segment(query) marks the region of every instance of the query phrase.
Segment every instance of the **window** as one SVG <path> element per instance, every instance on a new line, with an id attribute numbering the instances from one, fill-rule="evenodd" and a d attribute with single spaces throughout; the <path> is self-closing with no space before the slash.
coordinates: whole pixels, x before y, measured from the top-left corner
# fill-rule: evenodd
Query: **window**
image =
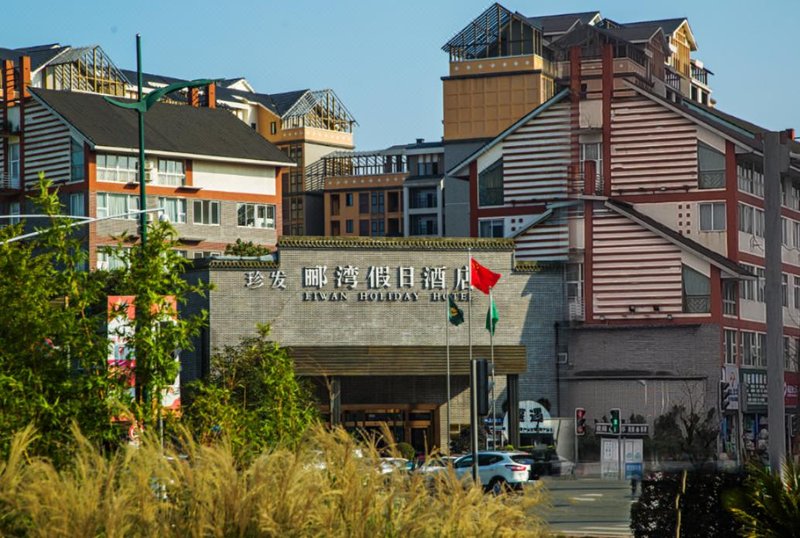
<path id="1" fill-rule="evenodd" d="M 9 216 L 20 215 L 21 213 L 21 206 L 20 202 L 17 201 L 9 203 Z M 9 223 L 13 225 L 14 224 L 18 224 L 21 218 L 17 217 L 9 219 Z"/>
<path id="2" fill-rule="evenodd" d="M 336 216 L 340 214 L 340 194 L 330 194 L 330 207 L 331 215 Z"/>
<path id="3" fill-rule="evenodd" d="M 369 236 L 370 234 L 370 221 L 366 219 L 363 219 L 359 221 L 359 236 Z"/>
<path id="4" fill-rule="evenodd" d="M 331 236 L 340 236 L 341 234 L 341 225 L 340 221 L 336 220 L 330 222 L 331 228 Z"/>
<path id="5" fill-rule="evenodd" d="M 800 210 L 800 187 L 796 184 L 792 184 L 791 186 L 790 207 L 795 210 Z"/>
<path id="6" fill-rule="evenodd" d="M 756 236 L 764 238 L 765 223 L 764 216 L 764 211 L 758 208 L 754 208 L 754 215 L 753 232 Z"/>
<path id="7" fill-rule="evenodd" d="M 800 340 L 796 338 L 784 337 L 785 369 L 786 371 L 797 372 L 800 368 Z"/>
<path id="8" fill-rule="evenodd" d="M 736 331 L 726 329 L 724 332 L 724 358 L 726 364 L 736 364 L 737 352 Z"/>
<path id="9" fill-rule="evenodd" d="M 787 246 L 789 245 L 790 234 L 789 231 L 789 220 L 781 216 L 781 237 L 782 245 Z"/>
<path id="10" fill-rule="evenodd" d="M 794 309 L 800 309 L 800 276 L 793 276 L 793 283 Z"/>
<path id="11" fill-rule="evenodd" d="M 699 204 L 700 222 L 700 231 L 725 231 L 725 203 L 720 202 L 718 203 L 703 203 Z"/>
<path id="12" fill-rule="evenodd" d="M 584 320 L 583 301 L 583 263 L 568 263 L 566 266 L 566 279 L 565 277 L 567 300 L 568 312 L 570 320 Z"/>
<path id="13" fill-rule="evenodd" d="M 710 278 L 684 265 L 683 270 L 683 311 L 689 313 L 705 313 L 710 312 Z"/>
<path id="14" fill-rule="evenodd" d="M 410 198 L 409 202 L 412 209 L 425 208 L 436 208 L 438 205 L 438 192 L 436 188 L 427 188 L 423 189 L 415 189 L 408 194 L 410 194 Z"/>
<path id="15" fill-rule="evenodd" d="M 134 220 L 139 219 L 138 214 L 129 214 L 139 209 L 139 197 L 132 195 L 106 193 L 97 193 L 97 200 L 96 217 L 99 218 L 119 216 L 123 219 Z"/>
<path id="16" fill-rule="evenodd" d="M 764 353 L 765 343 L 765 334 L 746 331 L 741 331 L 742 347 L 742 364 L 745 366 L 766 367 L 766 362 Z"/>
<path id="17" fill-rule="evenodd" d="M 702 189 L 716 189 L 725 187 L 725 158 L 724 154 L 701 142 L 698 142 L 698 187 Z"/>
<path id="18" fill-rule="evenodd" d="M 726 315 L 736 315 L 737 309 L 737 283 L 732 280 L 723 280 L 723 313 Z"/>
<path id="19" fill-rule="evenodd" d="M 800 222 L 792 221 L 793 235 L 793 241 L 792 246 L 800 248 Z"/>
<path id="20" fill-rule="evenodd" d="M 345 202 L 347 207 L 352 207 L 353 205 L 353 197 L 354 199 L 353 193 L 346 193 L 345 196 Z"/>
<path id="21" fill-rule="evenodd" d="M 277 122 L 273 121 L 270 125 L 270 134 L 275 135 L 277 132 Z"/>
<path id="22" fill-rule="evenodd" d="M 375 236 L 380 237 L 385 236 L 385 223 L 383 219 L 375 219 L 371 221 L 371 235 L 375 237 Z"/>
<path id="23" fill-rule="evenodd" d="M 237 225 L 241 227 L 250 227 L 271 229 L 275 229 L 275 205 L 269 204 L 257 204 L 241 203 L 237 205 Z"/>
<path id="24" fill-rule="evenodd" d="M 742 280 L 741 285 L 741 298 L 745 300 L 755 300 L 755 290 L 756 282 L 753 280 Z M 756 275 L 756 267 L 742 264 L 743 268 L 749 270 L 752 274 Z"/>
<path id="25" fill-rule="evenodd" d="M 193 224 L 210 225 L 220 225 L 220 207 L 218 201 L 198 200 L 193 200 Z"/>
<path id="26" fill-rule="evenodd" d="M 740 203 L 738 207 L 739 211 L 739 231 L 746 233 L 753 233 L 753 221 L 754 209 L 752 206 L 741 204 Z"/>
<path id="27" fill-rule="evenodd" d="M 158 160 L 158 173 L 154 184 L 174 186 L 180 186 L 184 184 L 185 177 L 184 168 L 184 162 L 180 161 L 166 160 Z"/>
<path id="28" fill-rule="evenodd" d="M 345 222 L 345 229 L 346 233 L 351 234 L 353 233 L 354 229 L 354 224 L 352 219 L 347 219 Z"/>
<path id="29" fill-rule="evenodd" d="M 433 176 L 438 175 L 439 171 L 438 166 L 438 155 L 419 155 L 417 161 L 417 176 Z"/>
<path id="30" fill-rule="evenodd" d="M 8 174 L 15 187 L 19 187 L 20 171 L 20 144 L 17 142 L 13 142 L 8 144 L 9 151 Z"/>
<path id="31" fill-rule="evenodd" d="M 364 214 L 369 213 L 369 193 L 359 193 L 359 213 Z"/>
<path id="32" fill-rule="evenodd" d="M 580 168 L 580 174 L 585 173 L 585 168 L 584 163 L 587 161 L 593 161 L 596 163 L 595 170 L 595 177 L 596 181 L 601 181 L 603 168 L 602 149 L 602 142 L 592 142 L 590 143 L 581 143 Z"/>
<path id="33" fill-rule="evenodd" d="M 750 193 L 756 196 L 763 197 L 764 187 L 764 178 L 761 163 L 751 162 L 741 162 L 737 164 L 737 172 L 739 187 L 741 191 Z"/>
<path id="34" fill-rule="evenodd" d="M 504 237 L 504 219 L 485 219 L 479 221 L 479 237 L 494 238 L 500 238 Z"/>
<path id="35" fill-rule="evenodd" d="M 756 299 L 758 302 L 765 303 L 765 269 L 757 266 L 756 271 L 757 278 L 756 285 Z"/>
<path id="36" fill-rule="evenodd" d="M 84 150 L 83 146 L 73 139 L 72 138 L 70 145 L 70 159 L 71 175 L 70 177 L 71 181 L 80 181 L 85 179 L 85 167 Z"/>
<path id="37" fill-rule="evenodd" d="M 97 181 L 108 181 L 128 183 L 129 182 L 137 182 L 138 175 L 138 161 L 136 157 L 114 155 L 98 154 L 96 163 L 97 169 Z"/>
<path id="38" fill-rule="evenodd" d="M 97 269 L 104 270 L 112 270 L 124 268 L 126 267 L 126 263 L 123 252 L 129 249 L 126 248 L 106 248 L 97 250 Z"/>
<path id="39" fill-rule="evenodd" d="M 76 216 L 86 216 L 85 205 L 84 194 L 85 193 L 81 192 L 69 194 L 69 215 Z"/>
<path id="40" fill-rule="evenodd" d="M 171 223 L 186 223 L 187 220 L 186 215 L 186 206 L 187 208 L 186 200 L 182 198 L 177 198 L 159 197 L 159 207 L 164 208 L 164 215 Z"/>
<path id="41" fill-rule="evenodd" d="M 382 214 L 385 212 L 384 193 L 382 192 L 371 192 L 371 212 L 374 214 Z"/>
<path id="42" fill-rule="evenodd" d="M 409 235 L 414 236 L 438 235 L 438 220 L 436 215 L 420 215 L 412 214 L 410 217 L 409 228 L 410 226 Z"/>
<path id="43" fill-rule="evenodd" d="M 789 275 L 784 273 L 782 276 L 782 307 L 789 307 Z"/>
<path id="44" fill-rule="evenodd" d="M 478 177 L 479 191 L 479 206 L 496 206 L 503 205 L 504 201 L 503 182 L 503 163 L 502 158 L 496 161 L 481 172 Z"/>

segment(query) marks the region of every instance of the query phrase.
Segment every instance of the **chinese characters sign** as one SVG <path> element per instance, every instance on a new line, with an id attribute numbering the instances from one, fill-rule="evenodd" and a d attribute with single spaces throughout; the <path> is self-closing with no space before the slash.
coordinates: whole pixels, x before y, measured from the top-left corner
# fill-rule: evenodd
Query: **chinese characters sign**
<path id="1" fill-rule="evenodd" d="M 432 301 L 445 301 L 449 292 L 460 292 L 456 298 L 462 301 L 469 300 L 469 270 L 466 265 L 449 269 L 444 266 L 377 266 L 359 267 L 348 264 L 329 267 L 325 265 L 315 265 L 302 267 L 296 281 L 302 290 L 301 297 L 302 301 L 331 302 L 416 302 L 425 297 Z M 245 271 L 243 282 L 245 288 L 254 289 L 266 287 L 277 290 L 286 290 L 288 277 L 283 270 L 263 271 Z"/>

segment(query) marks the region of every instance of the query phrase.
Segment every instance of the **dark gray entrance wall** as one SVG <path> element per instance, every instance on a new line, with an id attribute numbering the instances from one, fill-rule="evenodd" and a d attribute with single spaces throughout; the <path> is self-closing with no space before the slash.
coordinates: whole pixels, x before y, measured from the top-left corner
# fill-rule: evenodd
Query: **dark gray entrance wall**
<path id="1" fill-rule="evenodd" d="M 608 327 L 574 328 L 569 331 L 568 364 L 560 366 L 562 400 L 565 412 L 576 407 L 585 407 L 590 424 L 608 413 L 609 409 L 619 406 L 623 418 L 627 419 L 632 413 L 644 415 L 650 423 L 674 404 L 694 405 L 699 412 L 717 406 L 718 385 L 720 377 L 720 326 L 712 324 L 652 327 Z"/>
<path id="2" fill-rule="evenodd" d="M 529 267 L 513 270 L 513 242 L 509 240 L 388 238 L 384 239 L 301 238 L 288 236 L 279 242 L 279 263 L 215 259 L 197 261 L 187 278 L 207 278 L 214 288 L 205 299 L 196 299 L 186 306 L 187 310 L 208 309 L 210 325 L 207 344 L 198 349 L 207 356 L 210 350 L 237 343 L 242 337 L 254 334 L 257 323 L 271 323 L 273 337 L 284 346 L 321 346 L 350 345 L 445 346 L 446 302 L 432 300 L 432 295 L 451 290 L 455 284 L 455 270 L 468 264 L 467 246 L 471 246 L 474 259 L 503 275 L 493 292 L 500 317 L 493 342 L 498 345 L 526 345 L 528 372 L 521 377 L 520 399 L 556 398 L 554 323 L 563 317 L 563 294 L 559 272 L 547 270 L 531 272 Z M 489 345 L 489 335 L 484 326 L 490 298 L 474 290 L 472 312 L 472 343 L 478 345 Z M 348 265 L 360 268 L 357 283 L 354 290 L 336 287 L 335 268 Z M 425 267 L 445 267 L 445 290 L 423 288 L 422 272 Z M 369 267 L 389 266 L 389 287 L 378 290 L 366 288 Z M 303 274 L 306 268 L 325 267 L 327 283 L 319 288 L 304 285 Z M 198 353 L 183 354 L 185 380 L 202 374 L 202 360 Z M 449 326 L 450 345 L 468 345 L 468 324 L 466 320 L 460 327 Z M 398 267 L 414 268 L 414 285 L 398 288 Z M 272 279 L 278 270 L 285 276 L 285 289 L 272 288 Z M 247 278 L 253 278 L 256 270 L 263 279 L 262 287 L 246 287 Z M 505 383 L 498 383 L 497 402 L 503 402 Z M 332 293 L 346 293 L 346 300 L 331 301 Z M 459 296 L 459 303 L 468 317 L 468 303 Z"/>

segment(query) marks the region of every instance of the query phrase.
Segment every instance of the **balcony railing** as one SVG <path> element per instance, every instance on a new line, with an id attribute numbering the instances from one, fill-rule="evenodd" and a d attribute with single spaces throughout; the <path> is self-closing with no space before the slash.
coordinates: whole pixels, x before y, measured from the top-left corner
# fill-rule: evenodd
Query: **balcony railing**
<path id="1" fill-rule="evenodd" d="M 699 67 L 695 65 L 691 65 L 691 77 L 702 84 L 708 86 L 708 71 L 704 68 Z"/>
<path id="2" fill-rule="evenodd" d="M 5 190 L 19 190 L 21 187 L 21 182 L 19 177 L 13 177 L 3 173 L 0 177 L 0 191 Z"/>
<path id="3" fill-rule="evenodd" d="M 569 321 L 585 321 L 584 305 L 583 297 L 574 297 L 569 299 L 568 306 L 568 317 Z"/>
<path id="4" fill-rule="evenodd" d="M 667 70 L 665 76 L 665 83 L 669 86 L 678 91 L 680 91 L 681 87 L 680 80 L 681 77 L 677 74 L 671 71 Z"/>

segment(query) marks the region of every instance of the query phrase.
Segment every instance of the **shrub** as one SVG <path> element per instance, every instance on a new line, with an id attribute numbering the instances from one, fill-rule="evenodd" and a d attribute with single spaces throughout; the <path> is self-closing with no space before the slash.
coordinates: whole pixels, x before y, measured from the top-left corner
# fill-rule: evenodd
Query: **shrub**
<path id="1" fill-rule="evenodd" d="M 682 522 L 680 536 L 685 537 L 728 537 L 737 535 L 739 526 L 724 509 L 723 496 L 725 492 L 739 486 L 743 480 L 743 476 L 738 474 L 702 472 L 687 472 L 686 489 L 680 501 Z M 682 472 L 663 472 L 653 474 L 642 482 L 642 492 L 637 502 L 631 506 L 631 528 L 635 536 L 652 538 L 676 536 L 677 513 L 675 507 L 675 500 L 681 488 Z"/>
<path id="2" fill-rule="evenodd" d="M 401 455 L 401 457 L 409 460 L 413 460 L 416 456 L 416 452 L 412 445 L 408 443 L 404 442 L 399 442 L 401 443 L 397 443 L 396 448 L 397 452 Z"/>
<path id="3" fill-rule="evenodd" d="M 78 448 L 70 464 L 59 470 L 46 460 L 29 457 L 26 451 L 34 436 L 29 429 L 15 437 L 8 459 L 0 464 L 0 535 L 59 536 L 336 536 L 359 537 L 390 536 L 545 536 L 542 520 L 530 515 L 543 498 L 539 490 L 522 495 L 486 496 L 478 486 L 464 488 L 451 472 L 433 476 L 398 472 L 382 475 L 378 472 L 378 455 L 375 445 L 360 445 L 342 429 L 330 432 L 315 426 L 303 441 L 291 448 L 279 447 L 262 453 L 245 466 L 240 468 L 228 442 L 224 439 L 210 445 L 199 444 L 184 432 L 182 456 L 168 449 L 163 453 L 154 439 L 145 437 L 139 449 L 129 447 L 106 457 L 74 430 Z"/>

